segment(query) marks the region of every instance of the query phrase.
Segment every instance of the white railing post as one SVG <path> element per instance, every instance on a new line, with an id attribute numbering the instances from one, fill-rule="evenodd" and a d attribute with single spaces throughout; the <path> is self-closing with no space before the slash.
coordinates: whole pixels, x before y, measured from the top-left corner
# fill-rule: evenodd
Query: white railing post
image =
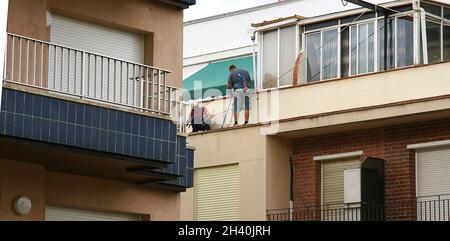
<path id="1" fill-rule="evenodd" d="M 85 80 L 85 51 L 81 52 L 81 74 L 80 82 L 81 89 L 80 94 L 81 100 L 84 96 Z"/>

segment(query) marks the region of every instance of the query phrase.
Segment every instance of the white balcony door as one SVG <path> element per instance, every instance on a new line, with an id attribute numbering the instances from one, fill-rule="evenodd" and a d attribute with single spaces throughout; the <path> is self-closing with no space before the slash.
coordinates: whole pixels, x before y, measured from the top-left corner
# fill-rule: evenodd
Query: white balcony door
<path id="1" fill-rule="evenodd" d="M 140 69 L 135 65 L 120 61 L 114 61 L 114 58 L 139 64 L 143 64 L 144 54 L 144 35 L 136 33 L 79 20 L 58 15 L 54 14 L 49 17 L 50 23 L 50 42 L 56 44 L 92 53 L 99 55 L 84 55 L 84 60 L 82 60 L 82 52 L 66 49 L 49 47 L 49 63 L 48 86 L 50 89 L 72 94 L 81 94 L 81 73 L 84 72 L 85 82 L 84 95 L 94 98 L 123 104 L 132 105 L 136 104 L 133 99 L 134 83 L 132 79 L 140 75 Z M 82 71 L 82 61 L 84 63 Z"/>

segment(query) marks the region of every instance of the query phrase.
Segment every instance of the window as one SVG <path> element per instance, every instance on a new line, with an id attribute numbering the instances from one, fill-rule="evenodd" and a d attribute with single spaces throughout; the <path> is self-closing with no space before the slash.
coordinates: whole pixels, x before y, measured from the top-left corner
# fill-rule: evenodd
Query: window
<path id="1" fill-rule="evenodd" d="M 308 34 L 306 38 L 306 46 L 307 66 L 307 82 L 312 82 L 320 80 L 320 52 L 321 32 L 316 32 L 318 33 Z"/>
<path id="2" fill-rule="evenodd" d="M 292 84 L 293 68 L 295 63 L 296 57 L 296 32 L 295 25 L 291 27 L 280 28 L 280 78 L 279 85 L 282 86 Z"/>
<path id="3" fill-rule="evenodd" d="M 350 31 L 349 28 L 345 27 L 342 27 L 341 34 L 341 55 L 342 53 L 341 62 L 341 76 L 345 77 L 349 76 L 349 52 L 350 48 L 349 35 Z"/>
<path id="4" fill-rule="evenodd" d="M 263 59 L 262 61 L 263 65 L 262 86 L 263 89 L 272 88 L 292 84 L 293 70 L 297 54 L 297 44 L 298 38 L 296 34 L 297 25 L 294 25 L 264 32 L 263 35 L 263 51 L 262 55 Z"/>
<path id="5" fill-rule="evenodd" d="M 379 54 L 378 52 L 379 59 L 378 61 L 380 70 L 390 69 L 394 68 L 394 60 L 395 56 L 394 52 L 395 48 L 394 41 L 395 36 L 394 27 L 394 19 L 388 19 L 385 28 L 385 20 L 383 19 L 378 21 L 378 48 Z M 387 30 L 387 37 L 385 37 L 385 33 Z M 384 47 L 386 43 L 386 48 Z"/>
<path id="6" fill-rule="evenodd" d="M 263 37 L 263 76 L 262 88 L 273 88 L 277 86 L 278 70 L 278 30 L 271 30 L 273 31 L 264 32 Z"/>
<path id="7" fill-rule="evenodd" d="M 351 35 L 350 54 L 351 52 L 351 71 L 350 71 L 352 75 L 365 73 L 374 71 L 374 51 L 375 47 L 374 43 L 374 24 L 372 21 L 371 23 L 367 23 L 355 25 L 352 25 L 350 29 Z"/>
<path id="8" fill-rule="evenodd" d="M 307 64 L 307 81 L 312 82 L 324 79 L 329 79 L 338 77 L 338 48 L 339 50 L 338 41 L 338 29 L 333 29 L 329 30 L 323 31 L 307 34 L 306 46 Z"/>
<path id="9" fill-rule="evenodd" d="M 443 28 L 443 42 L 444 40 L 443 47 L 443 57 L 444 61 L 450 60 L 450 25 L 445 25 L 444 23 Z"/>
<path id="10" fill-rule="evenodd" d="M 440 33 L 441 35 L 440 26 L 441 25 L 427 20 L 426 25 L 427 42 L 428 58 L 428 62 L 431 63 L 437 62 L 441 61 L 441 46 L 440 42 L 441 38 Z"/>
<path id="11" fill-rule="evenodd" d="M 397 33 L 396 42 L 397 49 L 396 53 L 397 59 L 396 63 L 396 67 L 400 67 L 412 65 L 414 62 L 414 53 L 413 48 L 414 50 L 413 23 L 413 18 L 408 16 L 403 17 L 398 17 L 396 23 L 396 35 Z"/>

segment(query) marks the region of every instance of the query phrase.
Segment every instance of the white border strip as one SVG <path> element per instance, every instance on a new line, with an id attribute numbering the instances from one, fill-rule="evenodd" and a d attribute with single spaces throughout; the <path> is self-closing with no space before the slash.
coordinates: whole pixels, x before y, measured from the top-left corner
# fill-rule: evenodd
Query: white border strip
<path id="1" fill-rule="evenodd" d="M 429 148 L 445 146 L 450 146 L 450 140 L 446 140 L 442 141 L 432 142 L 416 144 L 407 145 L 407 149 L 416 149 Z"/>
<path id="2" fill-rule="evenodd" d="M 336 154 L 331 155 L 317 156 L 313 157 L 313 160 L 316 161 L 323 161 L 340 159 L 347 158 L 355 157 L 363 155 L 363 151 L 355 151 L 357 152 L 352 152 Z"/>

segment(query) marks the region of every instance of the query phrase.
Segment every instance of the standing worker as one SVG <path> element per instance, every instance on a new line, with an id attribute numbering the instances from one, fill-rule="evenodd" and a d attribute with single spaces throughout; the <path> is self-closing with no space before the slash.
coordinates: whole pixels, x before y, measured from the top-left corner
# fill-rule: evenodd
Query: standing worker
<path id="1" fill-rule="evenodd" d="M 243 110 L 245 110 L 245 120 L 244 125 L 247 125 L 249 120 L 250 100 L 250 96 L 249 89 L 251 86 L 251 82 L 250 76 L 248 71 L 241 69 L 236 68 L 236 66 L 232 65 L 229 68 L 230 74 L 228 80 L 227 89 L 234 89 L 233 100 L 233 108 L 234 122 L 234 126 L 238 125 L 239 113 Z"/>

